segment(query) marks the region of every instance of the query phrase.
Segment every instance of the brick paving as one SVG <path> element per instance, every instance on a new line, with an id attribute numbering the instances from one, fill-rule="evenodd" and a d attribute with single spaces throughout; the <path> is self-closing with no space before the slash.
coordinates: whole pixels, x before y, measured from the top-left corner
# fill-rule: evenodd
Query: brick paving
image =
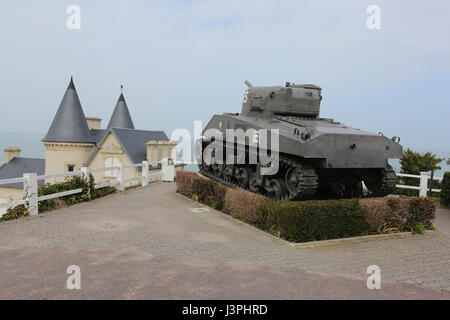
<path id="1" fill-rule="evenodd" d="M 139 252 L 146 254 L 187 259 L 206 259 L 210 261 L 302 270 L 363 279 L 367 277 L 366 270 L 369 265 L 378 265 L 381 269 L 382 279 L 450 291 L 450 210 L 438 209 L 436 223 L 437 231 L 426 234 L 353 241 L 305 248 L 291 246 L 286 243 L 248 225 L 212 210 L 205 212 L 194 212 L 189 209 L 204 207 L 175 193 L 175 185 L 171 183 L 157 183 L 144 188 L 140 188 L 100 199 L 32 217 L 0 224 L 0 248 L 44 248 L 67 248 L 71 250 L 91 250 Z"/>

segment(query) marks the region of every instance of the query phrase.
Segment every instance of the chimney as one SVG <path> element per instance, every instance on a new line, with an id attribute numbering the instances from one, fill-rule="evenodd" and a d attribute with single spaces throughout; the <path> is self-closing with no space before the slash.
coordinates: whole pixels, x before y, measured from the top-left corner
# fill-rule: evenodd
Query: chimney
<path id="1" fill-rule="evenodd" d="M 100 129 L 101 127 L 101 120 L 103 119 L 96 117 L 86 117 L 87 122 L 89 129 Z"/>
<path id="2" fill-rule="evenodd" d="M 6 163 L 10 162 L 13 158 L 17 157 L 21 157 L 20 156 L 21 149 L 18 147 L 8 147 L 4 150 L 5 152 L 5 161 Z"/>
<path id="3" fill-rule="evenodd" d="M 176 141 L 159 141 L 159 142 L 152 140 L 147 143 L 147 161 L 152 165 L 156 165 L 157 163 L 158 162 L 164 158 L 168 158 L 172 157 L 173 151 L 173 149 L 177 146 L 178 142 Z M 173 159 L 174 161 L 177 159 Z"/>

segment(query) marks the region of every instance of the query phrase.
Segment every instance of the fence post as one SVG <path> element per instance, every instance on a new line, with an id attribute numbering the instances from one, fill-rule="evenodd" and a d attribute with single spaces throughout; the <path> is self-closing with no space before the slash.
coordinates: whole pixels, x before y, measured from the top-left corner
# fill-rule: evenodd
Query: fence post
<path id="1" fill-rule="evenodd" d="M 143 161 L 142 164 L 142 186 L 147 186 L 149 183 L 149 162 L 147 161 Z"/>
<path id="2" fill-rule="evenodd" d="M 28 212 L 32 215 L 37 215 L 38 213 L 38 196 L 37 177 L 37 173 L 25 173 L 24 172 L 23 177 L 25 179 L 24 184 L 24 192 L 25 202 L 26 200 L 25 206 Z"/>
<path id="3" fill-rule="evenodd" d="M 125 190 L 125 167 L 123 163 L 121 163 L 119 167 L 119 170 L 117 179 L 119 182 L 119 186 L 118 190 L 121 192 Z"/>
<path id="4" fill-rule="evenodd" d="M 427 188 L 429 176 L 429 173 L 427 172 L 420 172 L 420 185 L 419 196 L 422 197 L 426 197 L 427 195 Z"/>
<path id="5" fill-rule="evenodd" d="M 434 170 L 431 170 L 431 173 L 429 187 L 429 197 L 432 197 L 433 180 L 434 178 Z"/>
<path id="6" fill-rule="evenodd" d="M 90 191 L 90 171 L 88 167 L 81 167 L 82 177 L 87 184 L 88 185 L 87 194 L 88 198 L 90 199 L 91 196 Z"/>

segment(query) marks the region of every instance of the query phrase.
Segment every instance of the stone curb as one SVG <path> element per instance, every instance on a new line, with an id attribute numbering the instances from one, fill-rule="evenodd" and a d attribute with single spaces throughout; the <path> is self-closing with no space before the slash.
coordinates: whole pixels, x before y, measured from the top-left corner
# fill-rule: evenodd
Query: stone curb
<path id="1" fill-rule="evenodd" d="M 235 218 L 232 216 L 221 211 L 216 210 L 202 203 L 196 201 L 188 197 L 176 192 L 176 194 L 185 199 L 191 202 L 199 203 L 198 204 L 209 209 L 215 214 L 219 214 L 240 224 L 244 225 L 253 229 L 259 232 L 261 232 L 275 240 L 283 243 L 289 246 L 299 248 L 309 248 L 327 246 L 337 245 L 345 243 L 358 242 L 364 242 L 376 240 L 384 238 L 400 238 L 416 236 L 421 236 L 419 235 L 415 235 L 411 232 L 404 232 L 385 234 L 372 235 L 352 237 L 342 238 L 337 239 L 323 240 L 307 242 L 291 242 L 280 238 L 256 227 L 252 225 Z M 426 230 L 423 235 L 433 235 L 440 233 L 436 230 Z"/>

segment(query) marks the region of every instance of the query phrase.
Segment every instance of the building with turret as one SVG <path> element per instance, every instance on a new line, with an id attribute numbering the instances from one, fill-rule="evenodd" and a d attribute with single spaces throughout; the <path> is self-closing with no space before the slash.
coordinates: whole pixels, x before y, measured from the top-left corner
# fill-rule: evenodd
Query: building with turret
<path id="1" fill-rule="evenodd" d="M 72 78 L 68 86 L 48 131 L 42 141 L 45 148 L 45 159 L 38 159 L 24 158 L 20 156 L 20 147 L 10 147 L 5 150 L 5 162 L 0 165 L 0 179 L 21 177 L 23 173 L 36 172 L 40 175 L 49 175 L 77 171 L 83 166 L 91 168 L 104 168 L 115 167 L 121 164 L 128 166 L 139 164 L 145 160 L 149 161 L 152 170 L 160 170 L 159 161 L 163 158 L 170 157 L 176 159 L 176 142 L 170 141 L 164 131 L 136 130 L 131 114 L 122 91 L 106 128 L 101 129 L 101 118 L 85 116 L 79 97 Z M 0 201 L 12 200 L 20 200 L 23 196 L 22 183 L 13 184 L 0 186 Z M 97 183 L 104 183 L 117 179 L 117 170 L 105 170 L 107 171 L 93 173 Z M 126 179 L 141 176 L 141 167 L 126 168 Z M 55 179 L 46 179 L 47 183 L 55 182 Z M 183 166 L 178 166 L 178 171 Z"/>

